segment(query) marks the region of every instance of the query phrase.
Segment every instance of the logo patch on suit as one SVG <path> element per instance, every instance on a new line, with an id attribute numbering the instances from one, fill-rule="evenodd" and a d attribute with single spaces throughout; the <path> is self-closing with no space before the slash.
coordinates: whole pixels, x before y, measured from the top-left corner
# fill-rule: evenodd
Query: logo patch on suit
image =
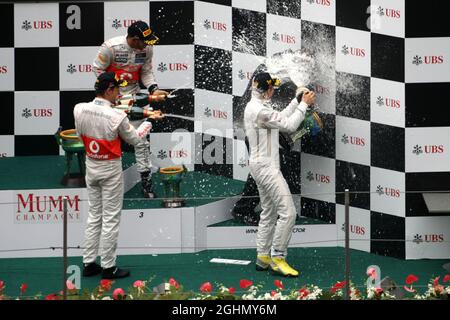
<path id="1" fill-rule="evenodd" d="M 128 52 L 116 52 L 115 54 L 114 61 L 117 63 L 124 63 L 128 62 Z"/>
<path id="2" fill-rule="evenodd" d="M 145 62 L 146 55 L 145 51 L 144 53 L 136 53 L 135 56 L 135 63 L 140 64 Z"/>

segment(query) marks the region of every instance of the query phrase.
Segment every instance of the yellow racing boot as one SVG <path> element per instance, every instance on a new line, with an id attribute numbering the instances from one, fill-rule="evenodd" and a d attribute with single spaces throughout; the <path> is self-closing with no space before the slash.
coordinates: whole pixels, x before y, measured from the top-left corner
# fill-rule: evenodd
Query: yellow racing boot
<path id="1" fill-rule="evenodd" d="M 271 257 L 272 263 L 270 263 L 270 267 L 272 271 L 273 272 L 280 275 L 287 277 L 297 277 L 300 273 L 291 267 L 289 265 L 283 257 Z"/>
<path id="2" fill-rule="evenodd" d="M 272 261 L 271 257 L 268 255 L 259 255 L 257 256 L 256 265 L 256 270 L 259 271 L 263 271 L 268 270 L 270 265 Z"/>

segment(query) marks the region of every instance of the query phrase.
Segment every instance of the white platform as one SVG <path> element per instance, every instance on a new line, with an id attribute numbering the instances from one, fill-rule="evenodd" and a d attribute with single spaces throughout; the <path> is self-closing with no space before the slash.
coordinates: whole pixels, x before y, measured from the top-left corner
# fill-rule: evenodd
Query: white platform
<path id="1" fill-rule="evenodd" d="M 207 228 L 207 244 L 209 249 L 251 248 L 256 248 L 256 236 L 258 228 L 256 227 L 242 226 L 212 226 Z M 337 247 L 337 229 L 335 224 L 306 224 L 304 225 L 296 225 L 293 229 L 293 234 L 289 246 L 292 247 Z"/>

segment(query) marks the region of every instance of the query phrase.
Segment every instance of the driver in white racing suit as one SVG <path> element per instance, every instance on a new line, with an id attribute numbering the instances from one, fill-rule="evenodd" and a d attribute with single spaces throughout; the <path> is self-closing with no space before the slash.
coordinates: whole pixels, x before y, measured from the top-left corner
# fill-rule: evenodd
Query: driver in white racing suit
<path id="1" fill-rule="evenodd" d="M 113 72 L 102 73 L 98 78 L 95 85 L 96 97 L 92 102 L 77 104 L 74 108 L 74 116 L 77 133 L 84 143 L 86 155 L 86 180 L 89 202 L 89 209 L 87 223 L 85 231 L 85 245 L 83 253 L 83 261 L 84 265 L 83 276 L 91 276 L 101 273 L 103 278 L 108 279 L 121 278 L 129 275 L 129 271 L 116 267 L 116 251 L 124 190 L 121 155 L 121 139 L 133 145 L 138 144 L 151 128 L 151 123 L 147 121 L 143 122 L 137 129 L 130 125 L 126 113 L 112 108 L 119 94 L 119 87 L 122 82 Z M 99 253 L 101 258 L 101 267 L 95 261 Z M 153 118 L 160 119 L 159 115 Z"/>
<path id="2" fill-rule="evenodd" d="M 127 35 L 115 37 L 108 40 L 103 43 L 93 63 L 93 70 L 97 77 L 104 72 L 114 72 L 123 80 L 127 81 L 128 85 L 120 88 L 120 95 L 137 94 L 140 90 L 140 80 L 147 89 L 149 93 L 158 101 L 163 101 L 169 93 L 159 89 L 154 77 L 152 65 L 153 49 L 153 45 L 157 43 L 158 39 L 146 23 L 142 21 L 136 21 L 128 27 Z M 145 136 L 135 147 L 135 154 L 137 166 L 137 170 L 141 176 L 142 185 L 144 197 L 151 198 L 155 197 L 151 179 L 151 171 L 152 165 L 150 157 L 150 145 L 146 137 Z M 132 121 L 132 124 L 135 128 L 139 126 L 142 121 Z"/>
<path id="3" fill-rule="evenodd" d="M 273 109 L 270 103 L 270 99 L 273 95 L 275 86 L 279 86 L 280 82 L 278 79 L 273 79 L 269 73 L 264 72 L 255 75 L 253 79 L 252 96 L 244 111 L 244 125 L 250 148 L 249 169 L 256 183 L 260 194 L 262 211 L 258 227 L 257 240 L 257 256 L 256 267 L 258 271 L 270 269 L 279 275 L 297 277 L 299 273 L 286 262 L 287 249 L 295 222 L 296 212 L 293 200 L 288 186 L 280 170 L 279 157 L 279 131 L 291 133 L 295 132 L 304 119 L 308 106 L 314 103 L 315 95 L 311 90 L 303 95 L 302 100 L 298 101 L 300 96 L 297 90 L 297 95 L 285 109 L 280 112 Z"/>

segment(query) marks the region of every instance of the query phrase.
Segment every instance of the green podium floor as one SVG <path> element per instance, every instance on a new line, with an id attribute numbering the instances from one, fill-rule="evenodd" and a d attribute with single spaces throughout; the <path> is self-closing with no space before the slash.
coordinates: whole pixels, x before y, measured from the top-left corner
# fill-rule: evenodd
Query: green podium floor
<path id="1" fill-rule="evenodd" d="M 290 263 L 298 268 L 301 275 L 297 278 L 286 278 L 275 276 L 267 272 L 257 272 L 253 262 L 256 252 L 252 249 L 209 250 L 196 253 L 152 255 L 119 256 L 118 265 L 130 269 L 132 275 L 128 278 L 116 280 L 112 288 L 130 288 L 135 280 L 146 280 L 153 278 L 150 287 L 155 286 L 172 278 L 176 279 L 187 290 L 198 291 L 201 284 L 208 281 L 213 285 L 215 291 L 219 283 L 229 287 L 234 287 L 239 291 L 239 280 L 246 279 L 262 285 L 264 290 L 274 290 L 274 279 L 282 280 L 286 289 L 297 289 L 306 284 L 315 284 L 323 288 L 331 287 L 335 282 L 344 280 L 344 269 L 345 261 L 343 248 L 290 248 L 288 258 Z M 33 295 L 38 293 L 47 294 L 61 291 L 63 258 L 21 258 L 19 259 L 0 259 L 0 280 L 4 280 L 6 287 L 6 294 L 10 296 L 18 296 L 21 283 L 26 283 L 28 287 L 28 294 Z M 371 265 L 379 265 L 382 278 L 388 276 L 392 279 L 402 288 L 406 277 L 410 274 L 416 275 L 419 279 L 415 287 L 426 286 L 428 281 L 433 277 L 441 276 L 441 280 L 446 273 L 442 266 L 445 260 L 432 260 L 406 261 L 393 258 L 380 256 L 351 249 L 351 280 L 364 291 L 366 280 L 366 268 Z M 219 258 L 249 260 L 253 261 L 247 266 L 211 263 L 211 258 Z M 81 278 L 81 288 L 94 288 L 99 284 L 100 276 L 89 278 Z M 68 264 L 82 266 L 80 257 L 71 257 Z"/>

